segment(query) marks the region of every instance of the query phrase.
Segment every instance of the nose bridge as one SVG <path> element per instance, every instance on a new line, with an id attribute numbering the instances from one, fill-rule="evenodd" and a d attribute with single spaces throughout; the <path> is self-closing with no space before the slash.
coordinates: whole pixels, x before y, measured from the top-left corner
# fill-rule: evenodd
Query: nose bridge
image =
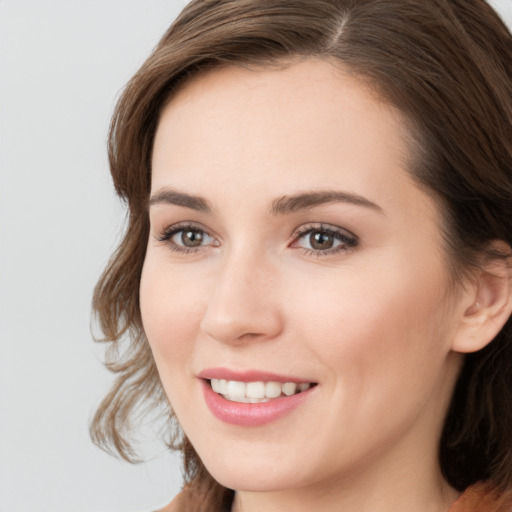
<path id="1" fill-rule="evenodd" d="M 227 254 L 219 267 L 219 272 L 214 279 L 215 284 L 209 297 L 207 309 L 202 322 L 202 328 L 206 333 L 219 341 L 228 343 L 239 342 L 250 337 L 261 339 L 274 337 L 280 331 L 281 325 L 279 311 L 275 301 L 276 283 L 275 269 L 270 260 L 263 255 L 261 251 L 256 252 L 239 248 Z"/>

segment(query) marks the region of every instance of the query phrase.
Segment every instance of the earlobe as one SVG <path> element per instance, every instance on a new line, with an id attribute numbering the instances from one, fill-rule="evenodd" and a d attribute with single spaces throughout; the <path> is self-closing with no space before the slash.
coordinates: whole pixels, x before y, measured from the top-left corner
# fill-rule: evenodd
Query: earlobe
<path id="1" fill-rule="evenodd" d="M 512 314 L 512 272 L 510 257 L 499 257 L 486 262 L 479 270 L 472 284 L 465 290 L 464 295 L 466 306 L 463 305 L 463 316 L 460 321 L 460 325 L 452 344 L 452 349 L 457 352 L 466 353 L 475 352 L 483 348 L 493 340 L 503 327 Z M 500 253 L 510 254 L 510 246 L 500 241 Z"/>

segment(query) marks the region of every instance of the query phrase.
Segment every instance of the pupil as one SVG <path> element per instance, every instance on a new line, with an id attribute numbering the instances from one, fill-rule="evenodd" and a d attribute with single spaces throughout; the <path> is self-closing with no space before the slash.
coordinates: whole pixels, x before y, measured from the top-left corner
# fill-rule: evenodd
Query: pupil
<path id="1" fill-rule="evenodd" d="M 182 236 L 182 240 L 183 244 L 184 245 L 188 247 L 195 247 L 201 245 L 201 244 L 203 240 L 203 234 L 199 231 L 194 231 L 191 230 L 183 232 Z"/>
<path id="2" fill-rule="evenodd" d="M 333 244 L 333 238 L 331 235 L 321 232 L 317 232 L 310 235 L 310 241 L 312 248 L 317 249 L 327 249 L 332 248 Z"/>

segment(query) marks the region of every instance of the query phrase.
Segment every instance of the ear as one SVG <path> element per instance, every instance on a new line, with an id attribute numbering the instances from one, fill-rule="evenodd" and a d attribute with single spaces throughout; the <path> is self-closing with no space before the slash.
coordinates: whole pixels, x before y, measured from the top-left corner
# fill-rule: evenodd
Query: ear
<path id="1" fill-rule="evenodd" d="M 462 293 L 461 308 L 461 315 L 459 327 L 453 339 L 452 350 L 463 353 L 475 352 L 483 348 L 493 340 L 503 327 L 512 314 L 512 269 L 510 265 L 511 248 L 504 242 L 498 241 L 491 244 L 491 250 L 496 253 L 510 255 L 506 258 L 502 257 L 487 258 L 469 280 L 470 281 Z"/>

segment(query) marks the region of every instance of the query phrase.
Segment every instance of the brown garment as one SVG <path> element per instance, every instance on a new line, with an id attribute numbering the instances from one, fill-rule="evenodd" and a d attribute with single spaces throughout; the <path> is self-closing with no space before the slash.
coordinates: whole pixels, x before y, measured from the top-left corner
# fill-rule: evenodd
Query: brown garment
<path id="1" fill-rule="evenodd" d="M 490 485 L 483 483 L 479 483 L 468 488 L 453 505 L 448 512 L 512 512 L 512 497 L 511 493 L 500 495 Z"/>
<path id="2" fill-rule="evenodd" d="M 498 494 L 490 485 L 483 483 L 479 483 L 468 488 L 451 507 L 448 512 L 512 512 L 512 492 L 505 495 Z M 166 507 L 158 512 L 188 512 L 188 505 L 190 497 L 186 491 L 181 493 Z"/>

